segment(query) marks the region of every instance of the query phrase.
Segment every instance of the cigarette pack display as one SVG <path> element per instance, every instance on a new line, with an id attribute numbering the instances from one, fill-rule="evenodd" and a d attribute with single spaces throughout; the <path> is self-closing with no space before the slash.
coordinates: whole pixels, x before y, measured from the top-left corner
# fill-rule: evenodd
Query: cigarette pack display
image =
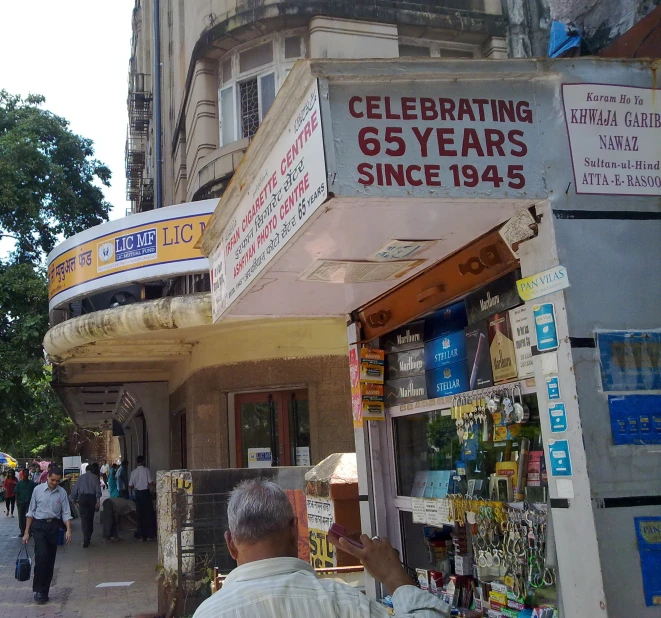
<path id="1" fill-rule="evenodd" d="M 425 318 L 424 323 L 424 341 L 429 341 L 437 338 L 445 334 L 464 329 L 467 324 L 466 312 L 465 307 L 463 302 L 459 302 L 433 313 Z"/>
<path id="2" fill-rule="evenodd" d="M 428 370 L 452 364 L 466 359 L 466 354 L 465 335 L 463 330 L 455 332 L 452 332 L 433 340 L 426 342 L 424 347 L 425 369 Z"/>
<path id="3" fill-rule="evenodd" d="M 384 364 L 377 364 L 367 361 L 361 361 L 360 366 L 360 381 L 366 383 L 375 383 L 379 384 L 384 382 Z"/>
<path id="4" fill-rule="evenodd" d="M 361 362 L 365 361 L 370 363 L 384 365 L 385 352 L 380 349 L 375 349 L 363 347 L 360 350 L 360 356 Z"/>
<path id="5" fill-rule="evenodd" d="M 424 320 L 419 320 L 408 324 L 382 336 L 380 339 L 381 345 L 386 353 L 405 351 L 414 348 L 422 347 L 424 340 Z"/>
<path id="6" fill-rule="evenodd" d="M 427 390 L 429 398 L 442 397 L 459 393 L 464 392 L 468 390 L 468 374 L 465 360 L 464 361 L 431 370 L 426 372 Z"/>
<path id="7" fill-rule="evenodd" d="M 498 384 L 505 381 L 511 380 L 517 377 L 516 354 L 509 321 L 509 317 L 507 313 L 499 313 L 490 317 L 488 321 L 490 353 L 494 383 Z"/>
<path id="8" fill-rule="evenodd" d="M 385 405 L 389 407 L 428 399 L 425 375 L 422 374 L 400 379 L 386 381 L 385 386 Z"/>
<path id="9" fill-rule="evenodd" d="M 493 385 L 493 380 L 491 363 L 489 351 L 488 334 L 488 326 L 486 321 L 480 321 L 470 326 L 465 329 L 465 340 L 467 360 L 467 365 L 469 373 L 469 390 L 479 389 L 489 387 Z"/>
<path id="10" fill-rule="evenodd" d="M 522 302 L 517 290 L 516 281 L 522 277 L 519 269 L 492 282 L 467 296 L 465 302 L 468 324 L 471 325 L 490 316 L 495 313 L 506 311 L 521 304 Z"/>
<path id="11" fill-rule="evenodd" d="M 425 368 L 425 363 L 424 348 L 420 347 L 403 352 L 388 354 L 386 358 L 386 379 L 391 380 L 398 379 L 414 375 L 424 374 Z"/>

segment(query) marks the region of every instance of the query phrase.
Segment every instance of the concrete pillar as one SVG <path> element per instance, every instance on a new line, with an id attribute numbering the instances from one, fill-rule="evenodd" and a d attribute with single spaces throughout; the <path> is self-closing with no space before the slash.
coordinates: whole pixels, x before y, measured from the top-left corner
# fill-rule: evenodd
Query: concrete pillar
<path id="1" fill-rule="evenodd" d="M 126 384 L 125 388 L 137 399 L 145 417 L 148 435 L 149 455 L 149 466 L 155 475 L 158 470 L 170 470 L 170 429 L 169 396 L 167 383 L 148 383 Z"/>

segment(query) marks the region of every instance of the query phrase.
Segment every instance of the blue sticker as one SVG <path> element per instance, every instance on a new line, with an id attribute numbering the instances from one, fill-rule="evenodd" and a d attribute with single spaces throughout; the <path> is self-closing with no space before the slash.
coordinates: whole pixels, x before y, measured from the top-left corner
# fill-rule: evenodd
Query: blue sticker
<path id="1" fill-rule="evenodd" d="M 551 472 L 552 476 L 561 477 L 573 476 L 570 452 L 567 440 L 549 440 L 548 444 L 549 452 L 549 458 L 551 466 Z"/>
<path id="2" fill-rule="evenodd" d="M 567 431 L 567 420 L 565 404 L 560 402 L 553 404 L 549 404 L 549 413 L 551 432 L 556 433 Z"/>
<path id="3" fill-rule="evenodd" d="M 560 399 L 559 379 L 556 375 L 552 377 L 546 378 L 547 388 L 547 396 L 549 400 L 555 400 Z"/>
<path id="4" fill-rule="evenodd" d="M 553 302 L 533 306 L 533 313 L 537 339 L 537 347 L 540 352 L 547 352 L 558 348 L 558 341 L 554 308 Z"/>

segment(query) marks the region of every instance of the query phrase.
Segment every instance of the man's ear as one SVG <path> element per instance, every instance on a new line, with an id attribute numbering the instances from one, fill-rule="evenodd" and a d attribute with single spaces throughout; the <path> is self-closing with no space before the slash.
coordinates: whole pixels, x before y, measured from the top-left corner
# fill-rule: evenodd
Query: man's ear
<path id="1" fill-rule="evenodd" d="M 231 556 L 236 561 L 238 557 L 238 550 L 232 538 L 230 531 L 227 531 L 223 534 L 229 551 Z"/>

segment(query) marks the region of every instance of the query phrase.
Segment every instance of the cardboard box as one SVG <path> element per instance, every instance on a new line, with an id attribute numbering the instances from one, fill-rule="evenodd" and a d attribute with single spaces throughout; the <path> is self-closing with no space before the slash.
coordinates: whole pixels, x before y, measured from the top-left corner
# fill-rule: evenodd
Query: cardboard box
<path id="1" fill-rule="evenodd" d="M 464 329 L 467 324 L 466 312 L 465 307 L 463 302 L 459 302 L 433 313 L 425 318 L 424 323 L 424 342 L 437 338 L 445 334 Z"/>
<path id="2" fill-rule="evenodd" d="M 425 366 L 425 370 L 429 370 L 466 360 L 465 332 L 462 330 L 447 334 L 431 341 L 426 341 L 424 349 Z"/>
<path id="3" fill-rule="evenodd" d="M 386 358 L 386 379 L 393 380 L 416 375 L 424 374 L 425 368 L 425 363 L 424 348 L 422 347 L 402 352 L 388 354 Z"/>
<path id="4" fill-rule="evenodd" d="M 459 393 L 464 392 L 468 390 L 468 374 L 465 360 L 457 363 L 434 369 L 426 372 L 427 389 L 428 397 L 433 398 L 442 397 Z"/>
<path id="5" fill-rule="evenodd" d="M 389 407 L 428 399 L 428 397 L 425 374 L 422 374 L 396 380 L 388 380 L 385 384 L 385 392 L 384 396 L 386 406 Z"/>
<path id="6" fill-rule="evenodd" d="M 480 321 L 496 313 L 503 312 L 522 304 L 515 282 L 522 277 L 519 269 L 492 282 L 467 296 L 465 302 L 468 326 Z"/>
<path id="7" fill-rule="evenodd" d="M 509 317 L 507 313 L 500 313 L 492 316 L 488 321 L 488 329 L 490 349 L 490 353 L 494 383 L 496 384 L 517 378 L 516 354 L 509 321 Z"/>
<path id="8" fill-rule="evenodd" d="M 488 326 L 486 321 L 481 321 L 469 326 L 465 330 L 465 341 L 467 361 L 467 366 L 469 374 L 469 390 L 479 389 L 489 387 L 493 385 L 493 377 L 489 350 L 488 331 Z"/>
<path id="9" fill-rule="evenodd" d="M 414 348 L 422 347 L 424 340 L 424 320 L 419 320 L 410 323 L 380 337 L 380 344 L 386 353 L 405 351 Z"/>

